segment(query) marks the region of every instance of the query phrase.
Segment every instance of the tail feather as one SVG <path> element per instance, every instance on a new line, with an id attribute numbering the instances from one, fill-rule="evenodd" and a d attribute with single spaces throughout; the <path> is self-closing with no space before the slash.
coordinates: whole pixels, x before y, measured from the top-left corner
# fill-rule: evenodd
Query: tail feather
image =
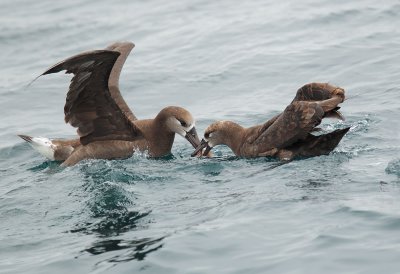
<path id="1" fill-rule="evenodd" d="M 42 155 L 47 158 L 51 160 L 55 160 L 55 147 L 51 140 L 47 138 L 41 137 L 33 137 L 25 135 L 17 135 L 21 138 L 27 142 L 37 151 Z"/>
<path id="2" fill-rule="evenodd" d="M 295 143 L 290 146 L 284 149 L 291 151 L 294 157 L 298 156 L 303 157 L 309 157 L 329 154 L 339 143 L 345 134 L 349 131 L 350 127 L 336 130 L 335 131 L 322 135 L 316 136 L 309 134 L 306 139 L 300 141 Z"/>
<path id="3" fill-rule="evenodd" d="M 18 135 L 18 136 L 27 142 L 30 143 L 32 142 L 32 137 L 27 135 Z"/>

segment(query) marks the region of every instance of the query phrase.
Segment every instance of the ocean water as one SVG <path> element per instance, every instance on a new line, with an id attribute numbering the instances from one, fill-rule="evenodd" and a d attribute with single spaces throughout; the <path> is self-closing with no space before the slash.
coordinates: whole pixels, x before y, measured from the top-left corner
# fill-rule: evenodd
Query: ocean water
<path id="1" fill-rule="evenodd" d="M 0 112 L 0 273 L 321 273 L 400 273 L 400 267 L 400 5 L 398 1 L 330 1 L 326 0 L 284 1 L 130 1 L 126 0 L 108 1 L 55 1 L 1 0 L 0 5 Z M 178 105 L 189 109 L 196 119 L 199 133 L 215 120 L 233 120 L 245 126 L 261 123 L 284 109 L 294 96 L 297 89 L 308 82 L 329 82 L 345 88 L 349 99 L 341 105 L 346 121 L 328 120 L 321 125 L 326 131 L 351 125 L 351 129 L 331 155 L 293 161 L 284 165 L 273 159 L 238 159 L 225 147 L 216 147 L 214 159 L 194 159 L 189 156 L 193 150 L 185 140 L 177 136 L 171 156 L 156 160 L 140 155 L 117 161 L 91 160 L 63 170 L 58 163 L 47 161 L 15 135 L 21 133 L 35 136 L 72 137 L 76 130 L 63 122 L 63 107 L 70 77 L 61 73 L 40 78 L 28 87 L 28 83 L 51 65 L 81 51 L 104 48 L 113 41 L 133 41 L 136 45 L 126 63 L 120 81 L 123 96 L 138 118 L 152 118 L 166 105 Z"/>

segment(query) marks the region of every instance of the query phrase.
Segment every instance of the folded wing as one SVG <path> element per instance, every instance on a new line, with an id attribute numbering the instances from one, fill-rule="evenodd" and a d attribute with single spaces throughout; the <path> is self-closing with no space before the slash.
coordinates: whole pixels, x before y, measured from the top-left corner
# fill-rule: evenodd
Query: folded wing
<path id="1" fill-rule="evenodd" d="M 267 151 L 275 148 L 279 149 L 290 145 L 304 138 L 321 122 L 324 115 L 323 109 L 315 102 L 310 102 L 300 101 L 291 103 L 284 111 L 283 113 L 276 117 L 276 119 L 267 128 L 262 127 L 263 131 L 259 135 L 254 141 L 253 144 L 257 146 L 260 151 Z"/>
<path id="2" fill-rule="evenodd" d="M 321 101 L 333 98 L 334 97 L 338 97 L 342 98 L 342 103 L 345 97 L 344 90 L 341 88 L 328 83 L 310 83 L 303 86 L 297 90 L 296 95 L 292 102 L 299 101 Z"/>
<path id="3" fill-rule="evenodd" d="M 262 147 L 265 152 L 274 148 L 278 149 L 287 147 L 301 140 L 303 140 L 321 123 L 322 119 L 336 113 L 339 108 L 338 105 L 343 102 L 345 97 L 343 89 L 326 83 L 311 83 L 300 88 L 291 104 L 280 114 L 272 118 L 260 127 L 258 136 L 251 141 L 252 144 Z"/>
<path id="4" fill-rule="evenodd" d="M 326 100 L 335 98 L 337 99 L 341 99 L 341 102 L 343 102 L 345 98 L 345 94 L 343 89 L 334 85 L 327 83 L 310 83 L 301 87 L 297 92 L 295 97 L 292 102 L 301 101 L 306 101 L 310 102 L 314 101 L 319 102 Z M 325 113 L 323 117 L 336 118 L 344 121 L 345 119 L 339 111 L 340 107 L 339 108 L 336 103 L 336 107 L 331 109 L 330 111 Z"/>

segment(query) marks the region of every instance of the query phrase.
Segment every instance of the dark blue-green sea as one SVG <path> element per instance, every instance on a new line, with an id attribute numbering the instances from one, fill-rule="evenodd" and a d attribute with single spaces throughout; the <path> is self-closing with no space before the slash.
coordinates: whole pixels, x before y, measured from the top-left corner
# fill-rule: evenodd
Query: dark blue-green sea
<path id="1" fill-rule="evenodd" d="M 0 0 L 0 273 L 152 273 L 211 274 L 296 273 L 400 273 L 400 1 L 339 1 L 318 0 L 246 1 L 210 0 L 178 1 L 80 0 L 58 1 Z M 214 148 L 214 158 L 190 158 L 193 149 L 187 141 L 177 136 L 170 156 L 154 160 L 141 153 L 125 160 L 89 160 L 72 167 L 62 168 L 59 163 L 46 160 L 16 135 L 23 134 L 53 138 L 70 138 L 76 136 L 76 130 L 64 122 L 63 108 L 71 76 L 61 73 L 44 76 L 27 85 L 53 64 L 82 51 L 104 48 L 115 41 L 133 41 L 136 46 L 125 64 L 120 81 L 121 94 L 138 118 L 153 118 L 164 106 L 177 105 L 188 109 L 196 119 L 196 127 L 201 137 L 207 125 L 218 120 L 232 120 L 246 127 L 264 122 L 283 110 L 293 99 L 297 89 L 309 82 L 328 82 L 344 88 L 348 99 L 342 105 L 341 111 L 346 121 L 327 119 L 320 126 L 326 131 L 352 126 L 332 154 L 284 163 L 272 158 L 244 159 L 235 157 L 226 146 Z"/>

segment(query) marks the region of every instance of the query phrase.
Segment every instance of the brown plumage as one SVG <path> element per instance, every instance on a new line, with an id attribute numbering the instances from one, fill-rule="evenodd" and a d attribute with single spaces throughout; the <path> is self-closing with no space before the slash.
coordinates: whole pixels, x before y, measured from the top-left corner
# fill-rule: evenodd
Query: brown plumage
<path id="1" fill-rule="evenodd" d="M 339 118 L 343 118 L 338 111 L 338 105 L 344 101 L 345 95 L 343 89 L 326 83 L 312 83 L 304 86 L 298 90 L 296 96 L 289 106 L 280 114 L 261 125 L 245 128 L 231 121 L 219 121 L 212 124 L 206 129 L 205 134 L 200 146 L 196 149 L 193 155 L 205 148 L 204 154 L 206 154 L 215 146 L 221 144 L 228 145 L 237 156 L 248 157 L 263 157 L 267 156 L 278 157 L 282 159 L 292 159 L 298 156 L 310 157 L 329 153 L 335 148 L 349 128 L 338 130 L 324 135 L 316 136 L 311 134 L 326 116 L 333 116 Z"/>
<path id="2" fill-rule="evenodd" d="M 62 165 L 66 166 L 73 165 L 82 160 L 93 158 L 109 159 L 126 158 L 132 155 L 136 150 L 145 151 L 152 157 L 159 157 L 169 154 L 175 137 L 175 133 L 182 135 L 196 148 L 200 143 L 194 126 L 195 121 L 188 111 L 180 107 L 171 106 L 163 109 L 154 119 L 138 120 L 121 96 L 119 88 L 119 78 L 124 62 L 135 44 L 128 42 L 114 43 L 104 50 L 96 50 L 82 53 L 69 58 L 57 64 L 45 71 L 42 75 L 59 72 L 63 70 L 74 75 L 71 81 L 64 108 L 65 122 L 77 128 L 79 139 L 71 140 L 53 140 L 48 142 L 45 138 L 34 138 L 24 135 L 19 136 L 29 142 L 44 155 L 54 160 L 65 160 Z M 47 148 L 43 148 L 42 143 L 49 146 L 53 153 L 49 153 Z"/>

